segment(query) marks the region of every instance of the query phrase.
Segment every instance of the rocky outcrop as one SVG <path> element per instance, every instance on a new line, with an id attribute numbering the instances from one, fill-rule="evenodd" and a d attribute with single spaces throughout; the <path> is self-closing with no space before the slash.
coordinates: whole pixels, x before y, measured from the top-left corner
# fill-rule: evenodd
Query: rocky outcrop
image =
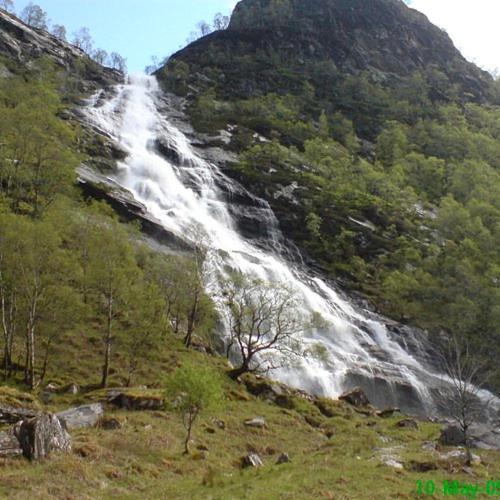
<path id="1" fill-rule="evenodd" d="M 33 461 L 43 459 L 55 452 L 67 452 L 71 451 L 71 439 L 69 435 L 63 427 L 57 416 L 48 414 L 25 420 L 16 428 L 16 433 L 24 456 Z"/>
<path id="2" fill-rule="evenodd" d="M 21 67 L 28 67 L 32 62 L 42 58 L 49 58 L 60 68 L 73 75 L 77 75 L 81 92 L 89 93 L 102 87 L 108 87 L 123 80 L 123 76 L 120 72 L 110 68 L 105 68 L 91 60 L 82 50 L 66 42 L 60 40 L 43 30 L 30 27 L 14 16 L 0 10 L 0 54 L 16 65 L 17 69 Z"/>

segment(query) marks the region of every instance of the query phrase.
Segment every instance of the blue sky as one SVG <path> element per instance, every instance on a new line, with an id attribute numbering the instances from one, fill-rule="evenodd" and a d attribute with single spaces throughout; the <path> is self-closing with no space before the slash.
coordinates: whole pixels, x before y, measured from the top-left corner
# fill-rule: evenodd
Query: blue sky
<path id="1" fill-rule="evenodd" d="M 142 71 L 145 66 L 150 63 L 150 56 L 155 55 L 161 57 L 171 54 L 185 45 L 186 39 L 195 28 L 198 21 L 203 20 L 211 21 L 217 12 L 229 15 L 236 2 L 232 0 L 32 0 L 47 12 L 52 23 L 65 25 L 69 35 L 84 25 L 89 28 L 95 42 L 95 46 L 110 51 L 117 51 L 125 57 L 130 71 Z M 27 0 L 14 0 L 18 13 L 30 2 Z"/>

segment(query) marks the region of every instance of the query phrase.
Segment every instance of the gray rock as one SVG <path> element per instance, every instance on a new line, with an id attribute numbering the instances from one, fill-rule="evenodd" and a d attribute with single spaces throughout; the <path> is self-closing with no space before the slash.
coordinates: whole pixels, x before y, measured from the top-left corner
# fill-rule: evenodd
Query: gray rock
<path id="1" fill-rule="evenodd" d="M 467 454 L 466 450 L 462 449 L 457 449 L 444 454 L 440 454 L 440 458 L 443 460 L 452 461 L 456 460 L 460 462 L 465 462 L 467 459 Z M 471 453 L 471 465 L 477 465 L 481 464 L 481 459 L 478 455 Z"/>
<path id="2" fill-rule="evenodd" d="M 215 419 L 214 422 L 214 423 L 219 429 L 224 430 L 226 429 L 226 425 L 225 421 L 219 419 Z"/>
<path id="3" fill-rule="evenodd" d="M 114 430 L 122 428 L 123 426 L 121 422 L 115 418 L 108 418 L 104 417 L 99 420 L 97 424 L 99 428 L 107 430 Z"/>
<path id="4" fill-rule="evenodd" d="M 346 392 L 339 397 L 339 399 L 348 403 L 353 406 L 357 407 L 361 407 L 368 406 L 370 402 L 365 394 L 361 388 L 357 387 L 347 392 Z"/>
<path id="5" fill-rule="evenodd" d="M 471 438 L 472 446 L 481 449 L 489 449 L 500 450 L 500 428 L 492 428 L 487 426 L 481 425 L 474 425 L 471 430 Z"/>
<path id="6" fill-rule="evenodd" d="M 465 437 L 463 431 L 456 425 L 448 425 L 441 430 L 441 434 L 439 439 L 439 443 L 446 446 L 454 446 L 465 445 Z"/>
<path id="7" fill-rule="evenodd" d="M 136 395 L 124 393 L 120 393 L 109 400 L 110 403 L 120 408 L 128 410 L 134 410 L 138 411 L 143 410 L 163 410 L 165 402 L 164 403 L 164 398 L 146 395 Z"/>
<path id="8" fill-rule="evenodd" d="M 265 428 L 266 426 L 266 422 L 264 418 L 262 417 L 257 417 L 250 420 L 246 420 L 245 422 L 245 426 L 249 427 L 258 428 Z"/>
<path id="9" fill-rule="evenodd" d="M 80 392 L 80 388 L 77 384 L 73 383 L 71 383 L 65 388 L 65 392 L 68 394 L 76 395 L 77 394 Z"/>
<path id="10" fill-rule="evenodd" d="M 43 459 L 55 452 L 61 452 L 66 453 L 71 451 L 71 438 L 61 424 L 60 420 L 54 415 L 50 414 L 46 414 L 34 418 L 25 420 L 18 426 L 17 432 L 17 436 L 24 456 L 30 460 L 34 461 Z"/>
<path id="11" fill-rule="evenodd" d="M 13 429 L 5 432 L 0 432 L 0 457 L 12 456 L 21 455 L 22 451 L 19 441 L 15 435 Z"/>
<path id="12" fill-rule="evenodd" d="M 437 447 L 437 445 L 436 443 L 432 441 L 427 441 L 429 442 L 425 442 L 422 446 L 422 449 L 428 451 L 435 451 Z"/>
<path id="13" fill-rule="evenodd" d="M 407 418 L 399 421 L 395 425 L 400 428 L 412 429 L 416 430 L 419 428 L 418 424 L 416 420 Z"/>
<path id="14" fill-rule="evenodd" d="M 291 461 L 291 460 L 288 454 L 289 453 L 282 453 L 278 458 L 276 463 L 279 465 L 292 462 Z"/>
<path id="15" fill-rule="evenodd" d="M 381 410 L 376 412 L 376 415 L 381 418 L 388 418 L 394 416 L 395 413 L 400 413 L 400 409 L 398 408 L 387 408 L 383 410 Z"/>
<path id="16" fill-rule="evenodd" d="M 404 469 L 404 465 L 400 462 L 397 460 L 393 458 L 387 458 L 382 461 L 382 463 L 385 465 L 392 468 L 401 470 Z"/>
<path id="17" fill-rule="evenodd" d="M 249 453 L 249 454 L 242 458 L 242 466 L 243 468 L 252 467 L 261 467 L 264 465 L 262 460 L 261 459 L 258 454 L 254 453 Z"/>
<path id="18" fill-rule="evenodd" d="M 0 409 L 0 424 L 14 424 L 18 422 L 27 418 L 32 418 L 40 415 L 42 413 L 34 409 L 19 408 L 15 408 L 6 406 L 2 406 Z"/>
<path id="19" fill-rule="evenodd" d="M 65 428 L 70 430 L 73 429 L 91 427 L 95 426 L 104 414 L 104 410 L 102 404 L 98 403 L 91 404 L 69 409 L 63 412 L 57 414 L 57 416 Z"/>

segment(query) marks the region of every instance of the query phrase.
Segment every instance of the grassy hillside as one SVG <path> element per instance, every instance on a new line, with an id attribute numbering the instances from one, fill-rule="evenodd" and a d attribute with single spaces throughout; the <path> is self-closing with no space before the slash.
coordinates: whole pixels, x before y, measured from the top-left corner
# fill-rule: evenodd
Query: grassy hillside
<path id="1" fill-rule="evenodd" d="M 417 481 L 434 481 L 439 488 L 444 480 L 453 480 L 485 486 L 487 481 L 496 479 L 500 470 L 500 458 L 497 452 L 480 452 L 482 463 L 466 470 L 456 459 L 442 458 L 449 450 L 438 446 L 436 450 L 422 449 L 439 437 L 439 425 L 420 421 L 418 430 L 398 427 L 403 415 L 381 418 L 368 409 L 358 410 L 342 402 L 322 401 L 330 417 L 323 415 L 314 403 L 298 396 L 288 396 L 284 408 L 248 393 L 245 384 L 231 381 L 225 374 L 227 367 L 223 360 L 184 348 L 178 339 L 171 338 L 137 376 L 137 384 L 148 384 L 148 389 L 132 389 L 135 394 L 160 396 L 164 375 L 177 366 L 190 362 L 208 364 L 222 375 L 225 397 L 217 411 L 203 414 L 195 427 L 191 454 L 182 455 L 184 431 L 179 414 L 171 411 L 128 411 L 106 408 L 106 418 L 116 418 L 123 426 L 117 430 L 92 429 L 73 431 L 73 451 L 70 455 L 54 456 L 43 463 L 31 464 L 24 459 L 0 459 L 1 476 L 0 495 L 10 498 L 180 498 L 247 499 L 372 498 L 417 498 Z M 64 380 L 84 385 L 92 376 L 92 371 L 86 371 L 85 356 L 80 363 L 78 372 L 71 366 L 88 348 L 75 342 L 65 350 L 66 371 Z M 52 411 L 103 398 L 103 391 L 89 391 L 77 395 L 59 394 L 45 409 Z M 265 465 L 258 469 L 241 469 L 241 459 L 250 452 L 257 452 Z M 16 398 L 25 405 L 29 396 L 1 389 L 0 402 L 6 399 L 12 404 Z M 266 419 L 266 428 L 249 428 L 243 422 L 259 416 Z M 276 461 L 282 452 L 289 453 L 291 462 L 277 466 Z M 405 468 L 396 469 L 383 463 L 389 459 L 399 461 Z M 445 498 L 440 493 L 433 498 Z"/>

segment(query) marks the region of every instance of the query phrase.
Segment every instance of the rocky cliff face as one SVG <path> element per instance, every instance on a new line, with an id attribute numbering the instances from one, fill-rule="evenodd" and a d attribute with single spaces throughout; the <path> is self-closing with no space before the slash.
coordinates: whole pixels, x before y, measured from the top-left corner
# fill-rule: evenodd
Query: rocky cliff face
<path id="1" fill-rule="evenodd" d="M 279 89 L 283 78 L 267 78 L 268 65 L 286 66 L 296 72 L 307 74 L 310 61 L 329 61 L 339 72 L 354 74 L 363 71 L 369 72 L 374 80 L 389 84 L 399 82 L 416 71 L 440 71 L 456 86 L 463 100 L 483 101 L 488 99 L 491 76 L 464 59 L 447 34 L 432 24 L 424 15 L 409 7 L 401 0 L 241 0 L 235 9 L 228 30 L 217 32 L 194 43 L 173 56 L 173 60 L 185 62 L 202 71 L 208 67 L 220 70 L 219 79 L 232 83 L 226 93 L 243 96 Z M 254 65 L 248 65 L 241 57 L 254 57 Z"/>
<path id="2" fill-rule="evenodd" d="M 105 68 L 94 62 L 81 50 L 73 45 L 60 40 L 43 30 L 33 28 L 20 21 L 17 17 L 11 15 L 0 9 L 0 57 L 4 57 L 4 65 L 0 59 L 0 76 L 8 76 L 9 72 L 18 72 L 24 68 L 30 68 L 35 61 L 47 58 L 55 63 L 57 67 L 68 73 L 79 77 L 79 90 L 85 94 L 101 88 L 116 84 L 123 79 L 123 75 L 119 72 L 110 68 Z"/>

